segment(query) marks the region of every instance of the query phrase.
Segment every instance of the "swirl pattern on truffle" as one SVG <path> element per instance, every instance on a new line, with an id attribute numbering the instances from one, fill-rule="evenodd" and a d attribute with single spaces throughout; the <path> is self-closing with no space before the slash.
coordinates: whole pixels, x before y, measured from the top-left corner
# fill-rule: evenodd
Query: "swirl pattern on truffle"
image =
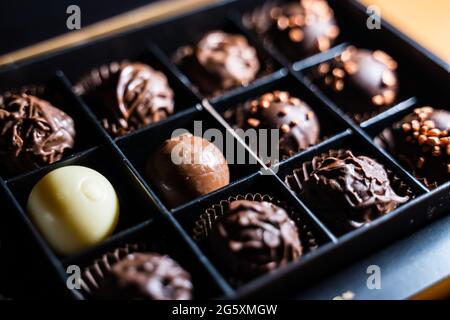
<path id="1" fill-rule="evenodd" d="M 252 278 L 275 269 L 299 258 L 302 254 L 302 248 L 297 227 L 285 210 L 269 202 L 260 202 L 244 200 L 235 200 L 229 204 L 228 212 L 216 223 L 211 232 L 211 244 L 214 252 L 221 261 L 234 275 L 240 278 Z"/>
<path id="2" fill-rule="evenodd" d="M 388 174 L 383 166 L 376 161 L 366 156 L 355 156 L 350 150 L 340 150 L 327 153 L 314 157 L 311 162 L 303 164 L 302 168 L 296 169 L 292 176 L 287 176 L 286 181 L 289 187 L 319 210 L 324 210 L 330 213 L 345 214 L 350 223 L 357 227 L 369 222 L 382 215 L 392 211 L 401 204 L 409 200 L 408 196 L 399 196 L 392 188 Z M 339 220 L 343 217 L 335 216 Z"/>
<path id="3" fill-rule="evenodd" d="M 35 168 L 58 161 L 63 157 L 64 152 L 74 147 L 75 132 L 74 121 L 70 116 L 53 106 L 47 101 L 41 99 L 35 96 L 24 93 L 6 93 L 0 96 L 0 160 L 9 173 L 17 173 Z"/>
<path id="4" fill-rule="evenodd" d="M 167 78 L 164 74 L 143 63 L 135 63 L 124 62 L 120 63 L 114 63 L 93 70 L 75 86 L 75 91 L 79 94 L 85 96 L 102 119 L 103 127 L 116 136 L 121 136 L 166 118 L 174 112 L 174 97 L 173 92 L 169 85 Z"/>

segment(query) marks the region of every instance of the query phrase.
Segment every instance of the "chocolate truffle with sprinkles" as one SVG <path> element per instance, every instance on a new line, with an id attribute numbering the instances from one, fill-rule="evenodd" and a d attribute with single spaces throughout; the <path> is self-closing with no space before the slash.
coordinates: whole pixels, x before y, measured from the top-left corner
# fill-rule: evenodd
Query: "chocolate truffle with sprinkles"
<path id="1" fill-rule="evenodd" d="M 394 59 L 384 52 L 379 50 L 375 51 L 371 51 L 364 49 L 358 49 L 352 46 L 348 46 L 341 54 L 336 56 L 333 60 L 320 64 L 314 73 L 319 83 L 327 89 L 337 101 L 338 105 L 342 105 L 349 114 L 355 115 L 364 118 L 364 114 L 376 114 L 394 103 L 397 97 L 399 88 L 399 82 L 397 74 L 397 63 Z"/>
<path id="2" fill-rule="evenodd" d="M 420 178 L 423 178 L 428 187 L 433 188 L 440 184 L 447 182 L 450 178 L 450 112 L 446 110 L 436 109 L 429 106 L 418 108 L 391 127 L 384 130 L 378 137 L 377 142 L 394 155 Z"/>
<path id="3" fill-rule="evenodd" d="M 272 203 L 263 201 L 236 200 L 230 203 L 226 213 L 214 226 L 211 232 L 211 247 L 219 262 L 234 276 L 240 279 L 250 279 L 278 268 L 300 258 L 302 254 L 302 246 L 300 242 L 298 229 L 285 210 Z"/>
<path id="4" fill-rule="evenodd" d="M 102 299 L 122 299 L 145 300 L 190 300 L 192 296 L 193 287 L 190 274 L 183 269 L 180 265 L 169 257 L 154 253 L 141 253 L 137 252 L 128 255 L 113 265 L 99 286 L 99 288 L 95 293 L 95 298 Z"/>
<path id="5" fill-rule="evenodd" d="M 301 0 L 285 4 L 268 3 L 250 14 L 244 16 L 244 25 L 260 34 L 268 41 L 276 46 L 285 56 L 291 60 L 295 60 L 328 50 L 333 44 L 340 33 L 340 29 L 338 26 L 334 17 L 334 12 L 325 0 Z"/>
<path id="6" fill-rule="evenodd" d="M 366 156 L 356 156 L 349 150 L 332 150 L 326 153 L 316 156 L 309 162 L 304 163 L 290 175 L 286 177 L 286 184 L 312 207 L 323 214 L 329 220 L 347 230 L 359 227 L 379 217 L 392 211 L 409 200 L 409 196 L 400 196 L 393 189 L 389 175 L 383 166 L 373 159 Z"/>
<path id="7" fill-rule="evenodd" d="M 115 136 L 121 136 L 166 118 L 174 112 L 174 94 L 169 85 L 167 77 L 162 73 L 145 64 L 136 62 L 123 62 L 119 63 L 115 62 L 93 70 L 79 81 L 74 88 L 75 92 L 85 98 L 90 106 L 101 120 L 105 129 Z"/>
<path id="8" fill-rule="evenodd" d="M 45 100 L 41 99 L 36 96 L 23 93 L 5 93 L 0 96 L 0 163 L 6 173 L 11 175 L 38 168 L 61 160 L 65 152 L 74 147 L 76 131 L 73 119 L 68 115 Z"/>
<path id="9" fill-rule="evenodd" d="M 291 96 L 289 92 L 283 91 L 274 91 L 263 95 L 256 99 L 246 102 L 243 106 L 236 109 L 234 119 L 229 119 L 237 127 L 244 129 L 280 129 L 279 149 L 281 157 L 289 157 L 319 142 L 320 134 L 320 125 L 317 116 L 307 104 L 298 98 Z"/>
<path id="10" fill-rule="evenodd" d="M 195 87 L 203 94 L 209 97 L 217 96 L 228 90 L 238 87 L 247 85 L 256 79 L 261 66 L 256 49 L 250 45 L 244 36 L 237 34 L 231 34 L 220 31 L 211 31 L 205 35 L 195 46 L 185 46 L 177 50 L 174 58 L 175 62 L 189 78 Z"/>

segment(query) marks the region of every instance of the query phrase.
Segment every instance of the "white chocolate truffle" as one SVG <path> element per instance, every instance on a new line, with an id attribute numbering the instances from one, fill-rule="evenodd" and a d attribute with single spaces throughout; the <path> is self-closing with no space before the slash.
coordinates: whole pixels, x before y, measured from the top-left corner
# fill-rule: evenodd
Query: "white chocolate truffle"
<path id="1" fill-rule="evenodd" d="M 117 224 L 119 213 L 119 203 L 117 195 L 112 185 L 103 175 L 89 168 L 78 166 L 66 166 L 50 172 L 39 181 L 32 190 L 28 200 L 27 208 L 33 222 L 53 249 L 59 254 L 64 256 L 76 254 L 108 238 L 113 232 Z"/>

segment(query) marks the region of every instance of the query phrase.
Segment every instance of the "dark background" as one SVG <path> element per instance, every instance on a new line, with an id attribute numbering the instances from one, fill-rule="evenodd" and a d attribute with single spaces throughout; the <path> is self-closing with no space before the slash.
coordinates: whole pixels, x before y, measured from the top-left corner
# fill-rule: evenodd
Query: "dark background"
<path id="1" fill-rule="evenodd" d="M 0 46 L 0 54 L 10 52 L 70 31 L 66 27 L 66 22 L 68 15 L 66 12 L 67 7 L 74 4 L 80 6 L 81 12 L 81 26 L 82 28 L 93 23 L 116 15 L 152 2 L 156 2 L 158 0 L 44 0 L 0 0 L 0 35 L 1 39 Z"/>

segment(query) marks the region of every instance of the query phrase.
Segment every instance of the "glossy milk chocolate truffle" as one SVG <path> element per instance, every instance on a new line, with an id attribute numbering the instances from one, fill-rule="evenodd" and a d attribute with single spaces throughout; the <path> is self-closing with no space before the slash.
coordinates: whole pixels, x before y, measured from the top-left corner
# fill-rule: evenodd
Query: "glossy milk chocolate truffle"
<path id="1" fill-rule="evenodd" d="M 298 229 L 285 210 L 269 202 L 265 202 L 242 200 L 237 200 L 230 203 L 228 211 L 223 216 L 214 226 L 211 232 L 211 246 L 218 259 L 238 278 L 253 278 L 296 260 L 302 255 L 302 246 L 300 242 Z"/>
<path id="2" fill-rule="evenodd" d="M 391 182 L 384 167 L 373 159 L 365 156 L 356 156 L 349 150 L 340 150 L 327 153 L 314 157 L 311 162 L 303 164 L 301 168 L 295 170 L 292 176 L 287 176 L 286 181 L 289 187 L 312 206 L 318 210 L 322 210 L 329 214 L 331 219 L 338 221 L 345 219 L 354 227 L 358 227 L 373 220 L 378 217 L 392 211 L 400 205 L 408 201 L 408 197 L 401 197 L 392 189 Z"/>
<path id="3" fill-rule="evenodd" d="M 28 199 L 27 210 L 33 222 L 52 248 L 59 254 L 64 256 L 76 254 L 95 245 L 109 237 L 115 229 L 119 215 L 119 202 L 115 190 L 109 181 L 97 171 L 81 166 L 66 166 L 52 171 L 45 176 L 34 186 Z"/>
<path id="4" fill-rule="evenodd" d="M 131 253 L 113 265 L 111 269 L 103 280 L 95 297 L 102 299 L 125 299 L 148 300 L 188 300 L 192 299 L 192 295 L 193 287 L 190 274 L 183 269 L 179 264 L 167 256 L 162 256 L 155 253 Z"/>
<path id="5" fill-rule="evenodd" d="M 73 119 L 67 114 L 53 106 L 47 101 L 41 99 L 35 96 L 24 93 L 7 93 L 0 96 L 0 163 L 8 174 L 15 174 L 59 161 L 66 150 L 73 148 L 75 136 L 75 128 Z"/>
<path id="6" fill-rule="evenodd" d="M 450 178 L 450 111 L 435 109 L 431 107 L 416 108 L 413 113 L 409 114 L 390 128 L 383 131 L 378 140 L 384 148 L 396 156 L 414 172 L 419 178 L 425 178 L 427 186 L 431 187 L 447 182 Z"/>
<path id="7" fill-rule="evenodd" d="M 381 107 L 386 107 L 393 104 L 397 97 L 399 87 L 399 83 L 397 75 L 397 64 L 394 59 L 384 52 L 379 50 L 375 51 L 371 51 L 350 46 L 332 60 L 319 65 L 316 71 L 316 75 L 323 86 L 328 89 L 349 114 L 376 113 Z"/>
<path id="8" fill-rule="evenodd" d="M 151 156 L 147 164 L 147 175 L 152 183 L 159 190 L 161 195 L 171 207 L 175 207 L 203 195 L 207 194 L 223 187 L 229 184 L 230 178 L 229 170 L 227 162 L 222 153 L 215 145 L 204 139 L 190 134 L 183 134 L 179 136 L 165 141 L 161 147 Z"/>
<path id="9" fill-rule="evenodd" d="M 289 157 L 319 142 L 320 134 L 320 125 L 316 115 L 306 103 L 297 98 L 291 96 L 288 92 L 276 91 L 262 95 L 257 99 L 249 101 L 242 107 L 237 108 L 235 122 L 237 127 L 244 129 L 280 129 L 280 138 L 279 145 L 280 155 L 284 157 Z"/>
<path id="10" fill-rule="evenodd" d="M 173 92 L 169 85 L 167 77 L 162 73 L 143 63 L 136 63 L 123 62 L 119 63 L 113 63 L 93 70 L 74 87 L 77 94 L 84 96 L 90 105 L 101 119 L 104 127 L 115 136 L 121 136 L 166 118 L 174 112 L 174 97 Z"/>
<path id="11" fill-rule="evenodd" d="M 260 63 L 258 59 L 257 51 L 250 45 L 245 37 L 241 35 L 230 34 L 220 31 L 213 31 L 208 33 L 199 41 L 195 47 L 186 46 L 179 49 L 175 56 L 175 62 L 187 75 L 202 94 L 209 96 L 216 96 L 228 90 L 238 87 L 247 85 L 255 80 L 260 69 Z"/>
<path id="12" fill-rule="evenodd" d="M 341 32 L 335 20 L 333 11 L 325 0 L 298 0 L 285 4 L 274 4 L 270 2 L 252 13 L 244 17 L 244 24 L 248 27 L 254 30 L 276 46 L 285 56 L 291 60 L 296 60 L 328 50 L 333 44 Z"/>

